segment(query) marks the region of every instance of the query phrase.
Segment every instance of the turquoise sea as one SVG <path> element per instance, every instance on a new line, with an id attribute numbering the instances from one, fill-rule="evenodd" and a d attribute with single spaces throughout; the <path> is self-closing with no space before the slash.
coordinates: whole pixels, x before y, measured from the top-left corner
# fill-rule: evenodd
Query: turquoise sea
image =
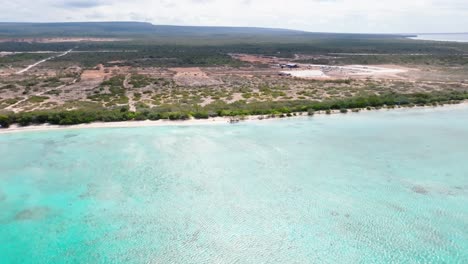
<path id="1" fill-rule="evenodd" d="M 0 134 L 0 263 L 373 263 L 468 263 L 468 107 L 460 107 L 419 110 L 399 110 L 252 122 L 236 124 L 69 130 Z"/>

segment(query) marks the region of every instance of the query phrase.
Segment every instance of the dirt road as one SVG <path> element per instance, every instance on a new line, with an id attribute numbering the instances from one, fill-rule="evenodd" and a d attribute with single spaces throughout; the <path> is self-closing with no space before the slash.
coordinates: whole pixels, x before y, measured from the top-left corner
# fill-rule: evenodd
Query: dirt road
<path id="1" fill-rule="evenodd" d="M 58 55 L 49 57 L 40 61 L 37 62 L 28 66 L 24 69 L 17 72 L 15 73 L 17 74 L 21 74 L 28 71 L 33 68 L 43 63 L 52 59 L 64 56 L 73 51 L 71 49 L 67 51 Z"/>

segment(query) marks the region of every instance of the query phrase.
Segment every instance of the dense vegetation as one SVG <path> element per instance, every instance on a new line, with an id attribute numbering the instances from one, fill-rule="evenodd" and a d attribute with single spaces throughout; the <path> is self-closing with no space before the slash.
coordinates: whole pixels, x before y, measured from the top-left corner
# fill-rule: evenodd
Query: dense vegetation
<path id="1" fill-rule="evenodd" d="M 204 107 L 196 106 L 181 106 L 169 105 L 139 110 L 135 112 L 129 111 L 128 107 L 118 107 L 111 109 L 81 109 L 66 111 L 60 109 L 17 113 L 0 113 L 0 123 L 1 127 L 7 127 L 11 124 L 17 123 L 23 126 L 46 123 L 62 125 L 69 125 L 101 121 L 105 122 L 135 120 L 158 120 L 162 119 L 181 120 L 192 118 L 203 118 L 223 116 L 267 115 L 279 116 L 290 115 L 297 112 L 308 112 L 338 110 L 345 114 L 348 109 L 354 109 L 387 107 L 443 104 L 460 102 L 468 99 L 468 92 L 449 91 L 447 92 L 421 93 L 404 94 L 390 93 L 379 96 L 375 95 L 354 97 L 342 99 L 325 101 L 309 101 L 305 100 L 247 103 L 241 100 L 231 104 L 218 101 Z"/>
<path id="2" fill-rule="evenodd" d="M 109 65 L 109 62 L 118 62 L 112 65 L 143 67 L 149 66 L 160 67 L 187 66 L 242 66 L 240 62 L 232 59 L 228 54 L 233 53 L 259 54 L 289 58 L 293 58 L 295 54 L 324 55 L 330 54 L 332 58 L 304 60 L 301 62 L 327 64 L 345 64 L 354 63 L 365 64 L 388 63 L 457 65 L 466 65 L 467 58 L 459 55 L 468 53 L 468 45 L 463 43 L 448 43 L 410 40 L 398 35 L 372 35 L 350 34 L 314 33 L 289 30 L 252 28 L 194 27 L 156 26 L 146 23 L 134 23 L 117 22 L 113 23 L 0 23 L 0 38 L 18 38 L 54 36 L 67 37 L 118 37 L 124 41 L 75 43 L 0 42 L 0 51 L 19 52 L 46 51 L 65 51 L 71 49 L 80 53 L 72 53 L 49 62 L 48 66 L 64 67 L 77 64 L 87 67 L 93 67 L 99 64 Z M 15 62 L 42 58 L 45 54 L 21 54 L 13 56 L 0 57 L 0 64 L 7 64 Z M 369 54 L 366 56 L 356 56 L 332 55 L 332 54 Z"/>
<path id="3" fill-rule="evenodd" d="M 225 42 L 221 36 L 216 42 L 201 38 L 199 42 L 195 39 L 164 38 L 165 43 L 158 39 L 139 39 L 131 41 L 117 42 L 91 43 L 24 43 L 8 42 L 0 43 L 0 50 L 14 52 L 51 51 L 65 51 L 73 48 L 75 52 L 48 62 L 49 66 L 63 67 L 77 64 L 87 67 L 93 67 L 98 64 L 109 65 L 110 61 L 114 65 L 140 67 L 153 66 L 157 67 L 188 66 L 217 66 L 221 65 L 236 66 L 242 66 L 240 62 L 231 58 L 228 54 L 233 53 L 259 54 L 289 58 L 293 58 L 294 54 L 327 55 L 331 56 L 322 58 L 304 60 L 300 62 L 319 64 L 376 64 L 383 63 L 439 65 L 467 65 L 467 58 L 461 54 L 468 54 L 468 45 L 461 43 L 445 43 L 425 41 L 420 41 L 398 38 L 389 39 L 367 38 L 358 39 L 352 38 L 305 38 L 300 41 L 294 38 L 288 41 L 273 38 L 271 42 L 257 42 L 253 39 L 240 44 L 234 40 Z M 20 60 L 37 59 L 41 58 L 45 54 L 22 54 L 0 58 L 0 63 L 5 64 Z M 345 55 L 347 54 L 361 54 L 359 55 Z"/>
<path id="4" fill-rule="evenodd" d="M 468 45 L 461 43 L 446 43 L 405 39 L 403 35 L 355 34 L 315 33 L 280 29 L 225 27 L 194 27 L 172 26 L 156 26 L 148 23 L 126 22 L 106 22 L 102 23 L 0 23 L 0 38 L 70 37 L 116 37 L 127 41 L 88 43 L 56 43 L 0 42 L 0 51 L 64 51 L 73 48 L 86 51 L 113 50 L 118 51 L 113 54 L 81 54 L 73 58 L 74 62 L 82 57 L 84 61 L 93 61 L 90 57 L 95 56 L 94 61 L 103 62 L 113 60 L 129 59 L 141 60 L 146 59 L 150 61 L 155 58 L 180 58 L 186 64 L 194 64 L 201 60 L 195 57 L 205 57 L 209 54 L 246 53 L 271 55 L 289 57 L 297 53 L 314 54 L 340 53 L 417 54 L 454 55 L 468 52 Z M 133 54 L 123 54 L 119 51 L 135 51 Z M 210 60 L 202 62 L 209 64 Z"/>
<path id="5" fill-rule="evenodd" d="M 220 52 L 218 47 L 194 47 L 186 46 L 182 47 L 162 46 L 143 47 L 139 50 L 121 50 L 114 52 L 91 52 L 79 53 L 81 52 L 72 53 L 66 56 L 58 58 L 53 61 L 55 64 L 72 65 L 77 63 L 87 67 L 92 67 L 98 64 L 102 64 L 106 66 L 113 66 L 152 67 L 167 67 L 190 66 L 220 66 L 224 65 L 236 67 L 242 65 L 242 63 L 231 58 L 228 54 Z"/>
<path id="6" fill-rule="evenodd" d="M 22 54 L 18 54 L 0 57 L 0 67 L 4 67 L 8 65 L 17 65 L 24 66 L 24 65 L 39 61 L 46 58 L 51 56 L 51 54 L 45 54 L 47 53 L 42 54 L 32 53 L 20 53 Z"/>

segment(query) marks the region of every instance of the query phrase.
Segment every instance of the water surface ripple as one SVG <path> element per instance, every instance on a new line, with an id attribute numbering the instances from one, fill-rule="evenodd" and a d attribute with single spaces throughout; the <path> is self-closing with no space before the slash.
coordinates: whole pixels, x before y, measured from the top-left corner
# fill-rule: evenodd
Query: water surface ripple
<path id="1" fill-rule="evenodd" d="M 115 129 L 92 129 L 18 133 L 0 135 L 0 263 L 468 263 L 468 108 L 451 109 L 391 111 L 245 123 L 234 125 L 176 126 Z"/>

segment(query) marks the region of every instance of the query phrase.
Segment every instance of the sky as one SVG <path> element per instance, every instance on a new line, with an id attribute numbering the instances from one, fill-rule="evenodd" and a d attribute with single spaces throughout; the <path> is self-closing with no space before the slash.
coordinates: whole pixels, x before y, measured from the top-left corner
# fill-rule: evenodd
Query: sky
<path id="1" fill-rule="evenodd" d="M 137 21 L 168 25 L 219 26 L 243 26 L 284 28 L 318 32 L 367 33 L 424 33 L 447 32 L 468 32 L 468 0 L 296 0 L 292 1 L 282 0 L 175 0 L 37 0 L 5 0 L 0 6 L 0 22 L 66 22 L 89 21 Z"/>

